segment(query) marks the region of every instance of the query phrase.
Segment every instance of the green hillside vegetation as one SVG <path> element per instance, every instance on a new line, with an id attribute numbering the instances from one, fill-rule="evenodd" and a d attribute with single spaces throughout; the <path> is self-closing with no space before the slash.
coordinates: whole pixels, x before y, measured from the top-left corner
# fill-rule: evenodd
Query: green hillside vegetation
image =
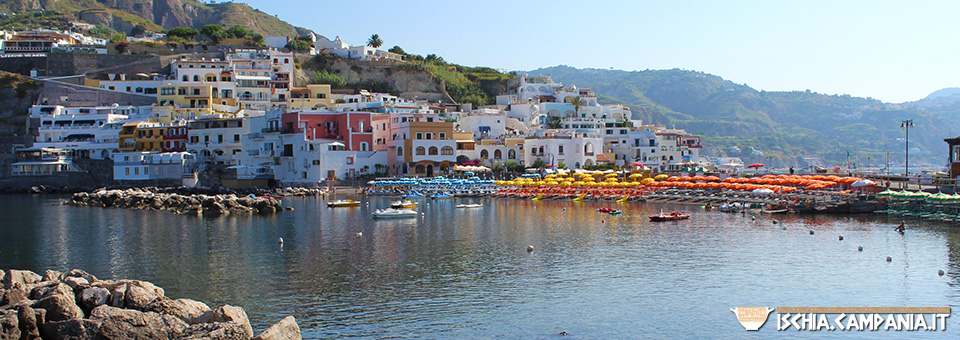
<path id="1" fill-rule="evenodd" d="M 902 140 L 905 132 L 899 128 L 900 120 L 913 119 L 916 126 L 910 137 L 911 148 L 917 147 L 932 156 L 911 154 L 911 162 L 927 162 L 938 165 L 946 163 L 946 146 L 942 138 L 954 137 L 960 125 L 953 117 L 960 109 L 960 100 L 923 111 L 913 108 L 902 108 L 870 98 L 853 97 L 848 95 L 828 95 L 807 91 L 776 92 L 758 91 L 744 84 L 738 84 L 701 72 L 676 69 L 668 70 L 622 71 L 573 68 L 564 65 L 529 72 L 533 75 L 551 74 L 556 81 L 596 90 L 603 104 L 622 103 L 630 106 L 636 118 L 645 122 L 680 128 L 702 136 L 706 145 L 704 154 L 720 156 L 746 156 L 742 154 L 727 154 L 731 145 L 747 151 L 752 147 L 764 152 L 765 158 L 793 165 L 800 156 L 817 156 L 834 165 L 847 161 L 846 152 L 850 152 L 850 161 L 882 164 L 887 157 L 902 162 L 904 151 Z"/>

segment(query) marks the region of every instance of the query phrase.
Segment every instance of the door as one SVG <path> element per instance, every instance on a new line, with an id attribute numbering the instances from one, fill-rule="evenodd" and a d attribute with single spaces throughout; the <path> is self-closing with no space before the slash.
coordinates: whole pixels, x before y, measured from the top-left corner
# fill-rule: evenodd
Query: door
<path id="1" fill-rule="evenodd" d="M 429 177 L 433 177 L 434 167 L 432 164 L 428 164 L 426 168 L 426 176 Z"/>

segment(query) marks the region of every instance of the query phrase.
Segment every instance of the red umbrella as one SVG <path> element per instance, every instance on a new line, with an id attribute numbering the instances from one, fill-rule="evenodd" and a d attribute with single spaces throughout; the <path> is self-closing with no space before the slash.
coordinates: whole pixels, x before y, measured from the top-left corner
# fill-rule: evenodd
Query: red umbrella
<path id="1" fill-rule="evenodd" d="M 748 168 L 756 168 L 762 167 L 766 166 L 762 163 L 754 163 L 750 165 L 749 164 Z"/>
<path id="2" fill-rule="evenodd" d="M 635 162 L 631 164 L 634 166 L 644 166 L 644 164 L 640 162 Z"/>

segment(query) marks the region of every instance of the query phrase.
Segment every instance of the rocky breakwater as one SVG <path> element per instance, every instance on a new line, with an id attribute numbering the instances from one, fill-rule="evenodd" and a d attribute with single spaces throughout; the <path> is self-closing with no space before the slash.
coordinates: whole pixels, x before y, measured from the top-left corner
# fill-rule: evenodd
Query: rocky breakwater
<path id="1" fill-rule="evenodd" d="M 91 274 L 76 269 L 66 273 L 47 270 L 43 276 L 30 271 L 20 270 L 0 270 L 3 284 L 0 294 L 0 340 L 13 339 L 71 339 L 75 340 L 96 339 L 250 339 L 260 340 L 281 339 L 301 339 L 300 330 L 293 316 L 288 316 L 255 337 L 246 313 L 243 308 L 227 305 L 212 310 L 203 302 L 187 299 L 172 299 L 165 296 L 163 289 L 149 282 L 134 280 L 99 280 Z"/>
<path id="2" fill-rule="evenodd" d="M 208 216 L 216 216 L 234 213 L 247 213 L 272 214 L 285 210 L 277 198 L 258 196 L 238 196 L 234 194 L 211 195 L 199 194 L 184 195 L 176 193 L 169 193 L 138 189 L 112 190 L 101 189 L 96 191 L 75 193 L 72 197 L 62 204 L 78 206 L 127 208 L 149 210 L 165 210 L 183 214 L 198 214 Z"/>

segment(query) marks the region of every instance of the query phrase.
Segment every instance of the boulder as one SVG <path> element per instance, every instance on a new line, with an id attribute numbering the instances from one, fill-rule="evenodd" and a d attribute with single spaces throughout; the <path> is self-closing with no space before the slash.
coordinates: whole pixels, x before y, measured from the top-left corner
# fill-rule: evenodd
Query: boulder
<path id="1" fill-rule="evenodd" d="M 107 304 L 109 302 L 111 294 L 109 290 L 101 287 L 89 287 L 84 289 L 79 296 L 80 300 L 78 302 L 81 308 L 89 312 L 93 309 L 101 305 Z"/>
<path id="2" fill-rule="evenodd" d="M 7 310 L 0 311 L 0 340 L 16 340 L 20 338 L 21 334 L 19 327 L 17 314 L 16 310 L 7 309 Z"/>
<path id="3" fill-rule="evenodd" d="M 14 270 L 10 269 L 5 275 L 3 280 L 5 289 L 8 289 L 19 286 L 25 289 L 26 285 L 38 283 L 42 281 L 42 277 L 34 272 L 25 270 Z"/>
<path id="4" fill-rule="evenodd" d="M 58 271 L 50 270 L 46 270 L 43 276 L 42 281 L 59 281 L 63 280 L 64 274 Z"/>
<path id="5" fill-rule="evenodd" d="M 81 277 L 67 277 L 63 279 L 63 282 L 74 290 L 78 290 L 78 288 L 83 288 L 89 286 L 90 283 L 85 279 Z"/>
<path id="6" fill-rule="evenodd" d="M 40 335 L 45 339 L 58 339 L 81 340 L 87 340 L 94 339 L 100 326 L 99 322 L 95 320 L 83 319 L 74 319 L 65 321 L 47 322 L 40 327 Z"/>
<path id="7" fill-rule="evenodd" d="M 72 270 L 66 274 L 66 276 L 73 277 L 77 277 L 82 278 L 86 280 L 91 284 L 95 282 L 99 281 L 94 275 L 90 274 L 85 271 L 78 269 L 74 269 Z"/>
<path id="8" fill-rule="evenodd" d="M 194 321 L 198 323 L 223 322 L 230 322 L 238 324 L 242 326 L 246 334 L 248 334 L 247 338 L 252 338 L 253 334 L 252 327 L 246 314 L 242 308 L 228 305 L 225 305 L 215 310 L 207 311 Z"/>
<path id="9" fill-rule="evenodd" d="M 253 339 L 254 340 L 301 340 L 302 338 L 298 324 L 293 316 L 287 316 L 286 318 L 268 328 Z"/>
<path id="10" fill-rule="evenodd" d="M 40 300 L 53 295 L 63 295 L 65 296 L 74 297 L 74 292 L 72 288 L 66 284 L 57 282 L 50 282 L 34 287 L 30 294 L 30 298 L 34 300 Z"/>
<path id="11" fill-rule="evenodd" d="M 16 303 L 27 300 L 26 293 L 25 295 L 24 291 L 18 288 L 14 288 L 12 289 L 8 289 L 4 291 L 2 296 L 0 296 L 0 306 L 17 304 Z"/>
<path id="12" fill-rule="evenodd" d="M 148 306 L 162 296 L 157 294 L 154 290 L 149 290 L 139 285 L 133 284 L 129 284 L 124 294 L 124 307 L 142 311 L 146 311 Z"/>
<path id="13" fill-rule="evenodd" d="M 247 340 L 251 338 L 242 326 L 234 323 L 224 322 L 214 322 L 212 323 L 204 323 L 192 325 L 185 330 L 181 339 L 186 340 Z"/>
<path id="14" fill-rule="evenodd" d="M 84 317 L 83 311 L 76 305 L 74 296 L 72 295 L 52 294 L 34 303 L 31 307 L 38 308 L 42 308 L 46 310 L 46 319 L 43 321 L 63 321 L 73 319 L 78 319 Z"/>
<path id="15" fill-rule="evenodd" d="M 150 311 L 177 317 L 188 323 L 193 323 L 192 321 L 199 317 L 204 313 L 210 310 L 206 304 L 192 300 L 186 299 L 173 300 L 166 297 L 160 297 L 149 305 L 147 306 L 146 311 Z"/>
<path id="16" fill-rule="evenodd" d="M 145 312 L 102 305 L 92 310 L 90 319 L 99 322 L 98 339 L 170 339 L 179 338 L 188 326 L 185 322 L 173 316 L 160 314 L 153 312 Z"/>
<path id="17" fill-rule="evenodd" d="M 22 306 L 18 309 L 17 313 L 19 328 L 21 335 L 21 339 L 26 340 L 31 340 L 39 338 L 39 332 L 37 319 L 35 310 L 28 306 Z"/>

